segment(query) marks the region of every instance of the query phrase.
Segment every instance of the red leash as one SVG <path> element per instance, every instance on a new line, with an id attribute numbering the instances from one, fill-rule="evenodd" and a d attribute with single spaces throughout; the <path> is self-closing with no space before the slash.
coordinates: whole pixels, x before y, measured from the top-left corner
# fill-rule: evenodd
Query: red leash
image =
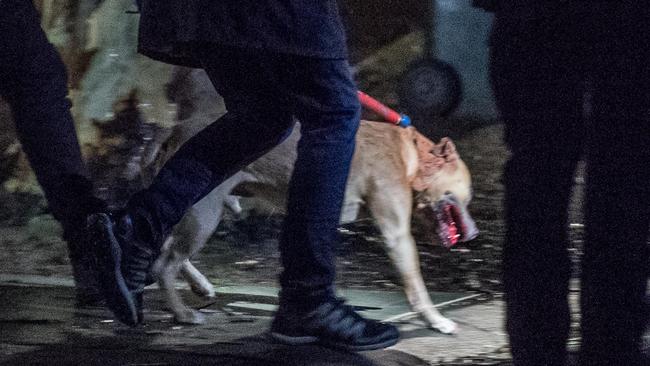
<path id="1" fill-rule="evenodd" d="M 376 113 L 389 122 L 396 125 L 403 127 L 407 127 L 411 125 L 411 120 L 407 115 L 401 114 L 383 104 L 377 100 L 365 93 L 361 91 L 357 91 L 358 97 L 360 102 L 362 106 Z"/>

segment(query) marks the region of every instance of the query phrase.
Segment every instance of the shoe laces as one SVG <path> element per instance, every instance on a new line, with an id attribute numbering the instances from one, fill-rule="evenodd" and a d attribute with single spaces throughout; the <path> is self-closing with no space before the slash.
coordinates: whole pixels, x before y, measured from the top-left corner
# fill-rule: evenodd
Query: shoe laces
<path id="1" fill-rule="evenodd" d="M 349 338 L 355 338 L 362 335 L 368 322 L 355 311 L 353 306 L 347 305 L 344 300 L 340 299 L 339 299 L 322 304 L 309 314 L 310 318 L 318 319 L 318 321 L 326 325 L 326 327 L 335 333 L 343 334 Z"/>

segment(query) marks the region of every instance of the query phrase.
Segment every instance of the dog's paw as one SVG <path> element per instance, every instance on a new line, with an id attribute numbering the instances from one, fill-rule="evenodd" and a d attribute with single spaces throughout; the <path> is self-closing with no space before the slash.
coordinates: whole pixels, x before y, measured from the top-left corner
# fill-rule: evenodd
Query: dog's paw
<path id="1" fill-rule="evenodd" d="M 443 318 L 431 323 L 431 328 L 435 329 L 445 334 L 457 334 L 459 329 L 457 324 L 451 320 L 450 320 L 446 318 Z"/>
<path id="2" fill-rule="evenodd" d="M 206 280 L 201 283 L 191 283 L 190 288 L 193 293 L 199 296 L 204 298 L 211 299 L 215 297 L 216 293 L 212 284 Z"/>
<path id="3" fill-rule="evenodd" d="M 198 311 L 189 308 L 174 314 L 174 320 L 176 323 L 183 324 L 200 325 L 206 323 L 206 316 L 202 313 Z"/>

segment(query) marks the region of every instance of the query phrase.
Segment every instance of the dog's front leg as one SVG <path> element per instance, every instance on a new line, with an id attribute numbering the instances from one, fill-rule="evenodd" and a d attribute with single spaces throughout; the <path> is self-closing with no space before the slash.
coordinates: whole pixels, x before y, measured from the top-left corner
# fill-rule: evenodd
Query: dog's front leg
<path id="1" fill-rule="evenodd" d="M 438 330 L 443 333 L 448 334 L 457 332 L 457 324 L 440 314 L 431 301 L 420 271 L 419 259 L 414 240 L 409 232 L 404 234 L 397 235 L 392 238 L 386 238 L 388 247 L 387 251 L 395 266 L 401 275 L 408 301 L 414 312 L 418 313 L 431 327 Z"/>
<path id="2" fill-rule="evenodd" d="M 411 192 L 394 192 L 390 195 L 378 195 L 369 199 L 369 208 L 376 222 L 386 241 L 386 250 L 394 265 L 400 274 L 402 279 L 408 301 L 413 311 L 419 314 L 428 324 L 432 328 L 436 329 L 445 334 L 455 333 L 457 329 L 456 323 L 442 316 L 432 303 L 422 278 L 416 245 L 410 231 L 411 213 Z"/>

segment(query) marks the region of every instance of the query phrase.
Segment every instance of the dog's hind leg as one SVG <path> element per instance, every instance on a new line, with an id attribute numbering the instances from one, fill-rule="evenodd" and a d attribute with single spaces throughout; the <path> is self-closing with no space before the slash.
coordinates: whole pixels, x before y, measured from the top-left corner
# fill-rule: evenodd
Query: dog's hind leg
<path id="1" fill-rule="evenodd" d="M 173 313 L 176 321 L 181 323 L 200 324 L 206 320 L 203 314 L 186 306 L 175 287 L 175 281 L 181 270 L 193 291 L 201 296 L 214 296 L 215 292 L 211 283 L 188 260 L 202 249 L 216 229 L 221 220 L 225 205 L 228 201 L 228 207 L 237 212 L 238 202 L 234 201 L 230 193 L 236 185 L 252 178 L 243 173 L 239 172 L 225 181 L 193 206 L 188 211 L 179 224 L 177 224 L 172 235 L 173 241 L 163 248 L 161 269 L 159 279 L 160 286 L 165 292 L 170 309 Z"/>
<path id="2" fill-rule="evenodd" d="M 410 231 L 412 192 L 404 190 L 399 192 L 393 192 L 389 195 L 374 195 L 368 198 L 369 209 L 386 241 L 386 249 L 391 260 L 401 276 L 408 301 L 413 311 L 419 314 L 430 327 L 436 329 L 445 334 L 456 333 L 457 325 L 452 321 L 442 316 L 432 303 L 421 274 L 418 254 L 415 242 Z"/>
<path id="3" fill-rule="evenodd" d="M 179 224 L 174 228 L 173 241 L 160 257 L 166 256 L 159 278 L 159 283 L 165 292 L 168 305 L 174 316 L 175 321 L 186 324 L 201 324 L 205 322 L 205 315 L 185 305 L 175 286 L 175 281 L 181 271 L 193 291 L 201 296 L 214 296 L 215 292 L 212 285 L 189 261 L 205 244 L 216 229 L 221 219 L 223 211 L 223 200 L 225 196 L 220 189 L 216 189 L 190 208 Z"/>
<path id="4" fill-rule="evenodd" d="M 192 291 L 197 295 L 206 298 L 211 298 L 215 297 L 215 291 L 213 286 L 211 282 L 191 263 L 189 259 L 187 259 L 182 263 L 181 270 L 181 274 L 188 283 Z"/>

